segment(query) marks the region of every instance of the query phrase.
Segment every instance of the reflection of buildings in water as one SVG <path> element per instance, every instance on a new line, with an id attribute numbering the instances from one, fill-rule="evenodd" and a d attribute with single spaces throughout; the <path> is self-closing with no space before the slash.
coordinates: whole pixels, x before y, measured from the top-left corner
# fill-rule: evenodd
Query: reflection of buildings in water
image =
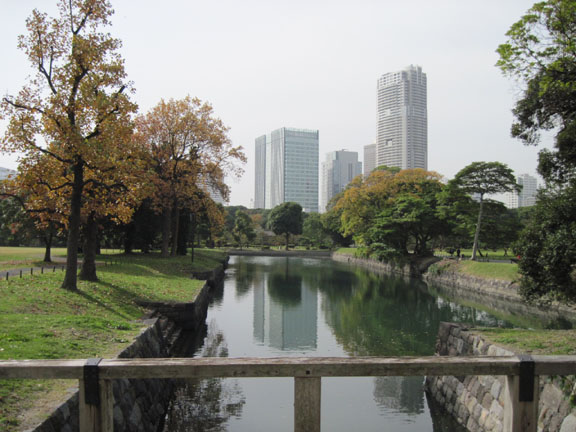
<path id="1" fill-rule="evenodd" d="M 222 431 L 227 430 L 226 425 L 230 418 L 241 416 L 246 398 L 237 380 L 215 378 L 178 380 L 176 389 L 169 403 L 168 410 L 164 422 L 163 432 L 208 431 Z M 198 356 L 203 357 L 228 357 L 228 347 L 224 335 L 218 328 L 214 320 L 209 323 L 204 345 Z"/>
<path id="2" fill-rule="evenodd" d="M 376 377 L 374 380 L 374 391 L 373 393 L 375 402 L 381 407 L 405 413 L 418 414 L 423 412 L 424 406 L 423 377 L 411 376 L 403 377 Z"/>
<path id="3" fill-rule="evenodd" d="M 261 343 L 282 350 L 296 350 L 304 348 L 317 348 L 317 292 L 305 283 L 301 283 L 299 287 L 290 287 L 291 290 L 299 289 L 299 294 L 300 301 L 295 304 L 288 302 L 282 302 L 271 297 L 267 288 L 271 280 L 267 276 L 266 279 L 254 281 L 253 293 L 254 297 L 254 309 L 253 330 L 254 338 Z"/>

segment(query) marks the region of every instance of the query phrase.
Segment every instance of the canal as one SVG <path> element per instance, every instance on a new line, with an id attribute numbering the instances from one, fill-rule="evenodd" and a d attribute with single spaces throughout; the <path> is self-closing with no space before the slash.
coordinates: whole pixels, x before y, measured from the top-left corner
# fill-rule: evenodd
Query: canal
<path id="1" fill-rule="evenodd" d="M 261 357 L 296 356 L 416 356 L 433 354 L 438 326 L 441 321 L 468 323 L 478 326 L 510 326 L 508 322 L 471 307 L 462 306 L 433 295 L 423 282 L 379 274 L 326 259 L 313 259 L 277 257 L 232 257 L 224 283 L 216 292 L 208 311 L 206 334 L 204 340 L 192 349 L 195 356 Z M 182 382 L 170 404 L 164 431 L 243 431 L 293 431 L 293 378 L 251 378 L 247 379 L 213 379 Z M 371 377 L 367 378 L 326 378 L 322 380 L 322 429 L 326 431 L 348 431 L 433 432 L 462 430 L 437 408 L 428 404 L 423 389 L 423 377 Z"/>

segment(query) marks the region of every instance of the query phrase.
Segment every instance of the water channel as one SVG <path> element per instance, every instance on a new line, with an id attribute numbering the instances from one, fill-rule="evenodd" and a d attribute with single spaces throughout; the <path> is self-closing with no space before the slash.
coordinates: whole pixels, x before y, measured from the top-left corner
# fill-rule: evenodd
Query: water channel
<path id="1" fill-rule="evenodd" d="M 223 286 L 216 292 L 208 312 L 206 338 L 194 351 L 195 356 L 262 357 L 297 356 L 392 356 L 433 355 L 439 321 L 461 322 L 482 326 L 511 326 L 507 321 L 471 307 L 462 306 L 433 295 L 424 282 L 376 274 L 370 271 L 325 259 L 254 257 L 232 257 Z M 214 379 L 182 383 L 171 403 L 164 431 L 242 431 L 293 431 L 293 378 L 250 378 L 245 379 Z M 423 390 L 423 377 L 368 377 L 364 378 L 323 378 L 322 383 L 322 429 L 326 431 L 356 431 L 433 432 L 462 430 L 434 406 L 429 406 Z"/>

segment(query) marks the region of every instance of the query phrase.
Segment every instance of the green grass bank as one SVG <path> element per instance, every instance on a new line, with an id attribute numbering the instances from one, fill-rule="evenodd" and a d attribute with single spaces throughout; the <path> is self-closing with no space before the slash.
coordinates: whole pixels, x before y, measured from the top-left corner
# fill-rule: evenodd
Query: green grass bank
<path id="1" fill-rule="evenodd" d="M 190 256 L 163 259 L 156 255 L 112 256 L 99 256 L 98 261 L 110 260 L 114 265 L 98 265 L 98 282 L 79 282 L 77 292 L 70 292 L 59 288 L 63 278 L 63 273 L 48 273 L 0 281 L 0 359 L 39 359 L 113 357 L 141 332 L 143 325 L 138 321 L 147 311 L 137 305 L 137 301 L 192 301 L 205 283 L 190 277 L 192 271 L 204 271 L 216 268 L 225 257 L 225 252 L 210 250 L 197 250 L 195 261 L 191 262 Z M 0 380 L 0 431 L 14 431 L 22 426 L 22 413 L 41 407 L 46 400 L 52 400 L 66 393 L 66 388 L 72 385 L 69 381 L 54 381 Z M 21 261 L 34 258 L 21 251 L 11 251 L 12 257 L 20 255 Z M 0 258 L 0 262 L 6 262 L 11 260 Z"/>

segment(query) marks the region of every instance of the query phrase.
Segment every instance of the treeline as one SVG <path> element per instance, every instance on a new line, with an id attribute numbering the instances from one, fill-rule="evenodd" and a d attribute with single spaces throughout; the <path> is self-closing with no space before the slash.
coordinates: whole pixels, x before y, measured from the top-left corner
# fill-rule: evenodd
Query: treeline
<path id="1" fill-rule="evenodd" d="M 227 135 L 228 129 L 214 114 L 211 105 L 189 96 L 178 99 L 162 100 L 147 113 L 140 113 L 132 98 L 135 91 L 127 76 L 119 50 L 121 42 L 105 31 L 113 11 L 108 0 L 59 0 L 59 15 L 53 18 L 35 9 L 26 22 L 27 33 L 19 39 L 19 46 L 25 53 L 35 73 L 18 94 L 5 96 L 0 103 L 0 117 L 7 120 L 6 130 L 0 142 L 0 151 L 19 153 L 20 159 L 17 177 L 3 182 L 1 194 L 19 203 L 23 211 L 32 216 L 38 229 L 52 233 L 59 232 L 66 238 L 67 252 L 66 272 L 62 287 L 71 290 L 77 289 L 77 265 L 79 248 L 84 252 L 80 278 L 87 280 L 97 280 L 95 259 L 101 230 L 112 223 L 132 228 L 136 234 L 125 238 L 144 242 L 143 248 L 148 247 L 146 227 L 137 221 L 146 221 L 161 229 L 161 251 L 164 256 L 177 254 L 185 226 L 197 227 L 205 219 L 215 229 L 223 224 L 223 212 L 210 197 L 216 192 L 226 199 L 229 192 L 223 176 L 240 174 L 238 164 L 246 161 L 242 148 L 233 146 Z"/>

